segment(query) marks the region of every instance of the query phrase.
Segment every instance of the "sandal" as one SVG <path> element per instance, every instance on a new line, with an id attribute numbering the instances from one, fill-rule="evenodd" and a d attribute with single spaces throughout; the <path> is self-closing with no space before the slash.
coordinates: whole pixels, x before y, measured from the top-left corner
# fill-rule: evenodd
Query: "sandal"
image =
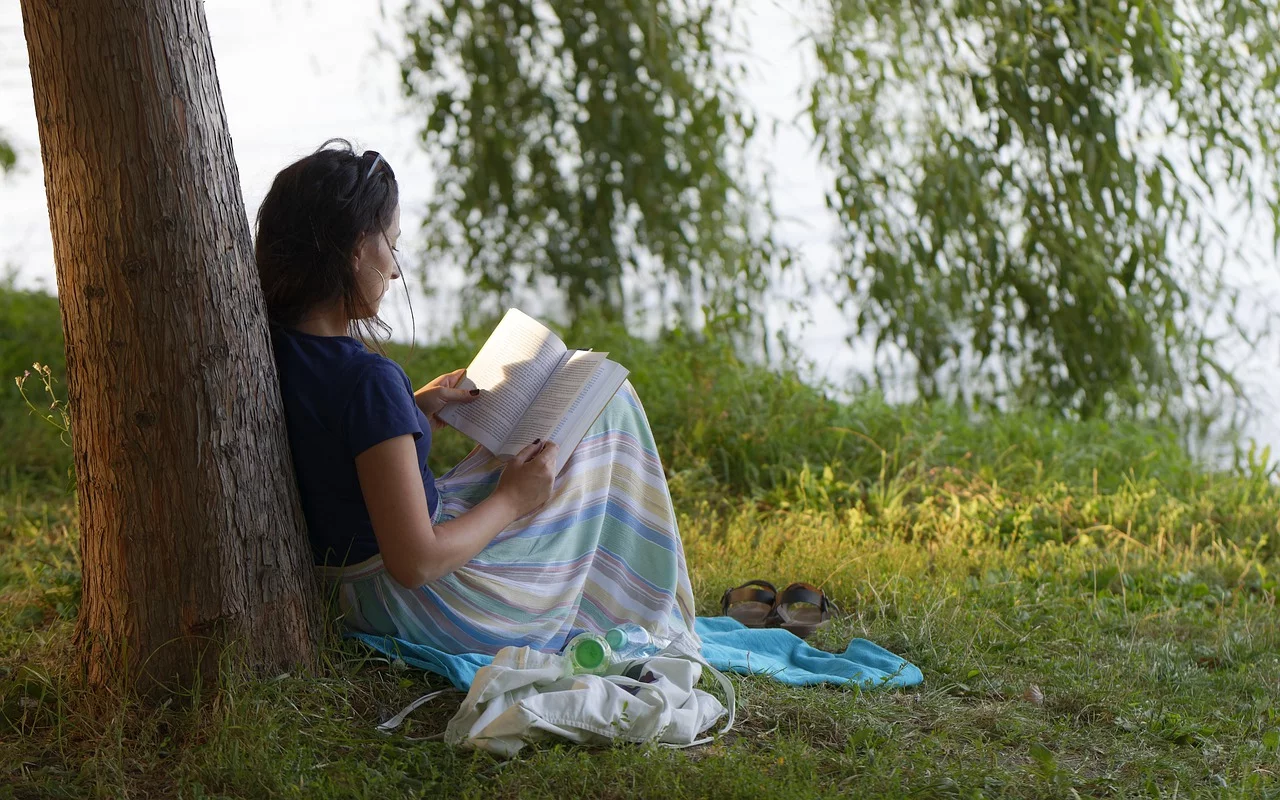
<path id="1" fill-rule="evenodd" d="M 732 589 L 726 590 L 722 598 L 722 615 L 732 617 L 748 628 L 757 628 L 764 627 L 771 617 L 777 595 L 777 591 L 773 584 L 763 580 L 752 580 Z"/>
<path id="2" fill-rule="evenodd" d="M 825 627 L 830 622 L 832 605 L 822 590 L 807 583 L 797 582 L 788 586 L 778 594 L 769 622 L 771 627 L 780 627 L 803 639 L 808 638 L 814 631 Z"/>

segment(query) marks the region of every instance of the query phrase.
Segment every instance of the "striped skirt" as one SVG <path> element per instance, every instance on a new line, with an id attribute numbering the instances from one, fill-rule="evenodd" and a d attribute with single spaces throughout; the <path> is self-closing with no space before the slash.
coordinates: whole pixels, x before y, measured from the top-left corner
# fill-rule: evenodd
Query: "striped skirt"
<path id="1" fill-rule="evenodd" d="M 359 632 L 393 636 L 453 653 L 493 653 L 510 644 L 555 652 L 580 631 L 602 632 L 630 620 L 665 638 L 694 634 L 694 604 L 685 558 L 666 481 L 642 405 L 629 382 L 621 388 L 569 458 L 546 505 L 503 530 L 480 554 L 454 573 L 415 589 L 404 588 L 387 575 L 380 555 L 355 565 L 322 570 L 333 581 L 344 626 Z M 489 495 L 501 475 L 502 463 L 480 447 L 436 482 L 440 497 L 434 523 L 456 518 Z"/>

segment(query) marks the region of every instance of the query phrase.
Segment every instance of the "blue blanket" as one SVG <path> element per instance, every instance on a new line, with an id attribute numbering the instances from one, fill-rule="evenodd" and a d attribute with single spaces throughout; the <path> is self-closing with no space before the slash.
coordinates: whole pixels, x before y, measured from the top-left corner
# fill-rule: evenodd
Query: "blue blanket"
<path id="1" fill-rule="evenodd" d="M 710 665 L 722 671 L 766 676 L 786 684 L 798 686 L 820 684 L 856 685 L 865 688 L 881 686 L 911 686 L 923 682 L 923 675 L 916 666 L 867 640 L 854 638 L 842 654 L 831 653 L 813 648 L 794 635 L 782 629 L 748 629 L 730 617 L 698 617 L 695 628 L 703 643 L 702 655 Z M 492 661 L 492 656 L 474 653 L 457 655 L 391 637 L 353 633 L 349 635 L 391 658 L 399 658 L 409 665 L 444 677 L 460 690 L 467 691 L 479 669 Z"/>

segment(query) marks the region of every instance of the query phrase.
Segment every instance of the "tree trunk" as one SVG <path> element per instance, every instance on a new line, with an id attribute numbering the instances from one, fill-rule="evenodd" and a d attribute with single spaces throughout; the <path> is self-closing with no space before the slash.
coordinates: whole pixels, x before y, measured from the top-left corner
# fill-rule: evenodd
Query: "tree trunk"
<path id="1" fill-rule="evenodd" d="M 221 657 L 263 671 L 312 662 L 321 629 L 318 596 L 290 459 L 259 281 L 204 13 L 199 0 L 57 0 L 22 0 L 50 215 L 63 326 L 80 516 L 83 596 L 76 638 L 92 685 L 131 686 L 146 694 L 215 680 Z"/>

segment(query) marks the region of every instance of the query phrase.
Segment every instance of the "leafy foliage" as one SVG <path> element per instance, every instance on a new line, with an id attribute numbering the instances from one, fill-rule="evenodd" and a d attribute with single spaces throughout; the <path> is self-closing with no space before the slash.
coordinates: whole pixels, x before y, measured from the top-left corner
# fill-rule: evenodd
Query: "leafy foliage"
<path id="1" fill-rule="evenodd" d="M 672 3 L 667 0 L 499 0 L 483 3 L 449 0 L 428 4 L 411 0 L 403 12 L 410 50 L 402 63 L 403 91 L 427 115 L 422 139 L 435 164 L 438 185 L 425 222 L 431 256 L 454 258 L 466 268 L 472 303 L 497 294 L 505 302 L 514 289 L 548 277 L 564 292 L 572 315 L 597 304 L 613 314 L 625 310 L 627 294 L 646 295 L 643 307 L 682 311 L 687 319 L 703 304 L 717 317 L 746 313 L 744 301 L 763 285 L 771 267 L 785 263 L 787 254 L 753 221 L 770 213 L 745 180 L 740 154 L 756 123 L 739 105 L 726 55 L 732 38 L 730 6 L 705 0 Z"/>
<path id="2" fill-rule="evenodd" d="M 978 411 L 938 402 L 891 405 L 878 393 L 866 393 L 841 402 L 794 363 L 770 370 L 742 358 L 728 336 L 669 331 L 650 341 L 631 337 L 624 326 L 587 315 L 559 331 L 566 342 L 589 342 L 627 364 L 638 365 L 629 378 L 642 399 L 676 496 L 795 508 L 807 497 L 842 509 L 868 502 L 872 495 L 898 495 L 921 480 L 936 488 L 954 480 L 958 470 L 1014 493 L 1031 492 L 1025 502 L 1046 506 L 1058 502 L 1061 485 L 1112 495 L 1131 489 L 1123 510 L 1106 509 L 1104 500 L 1051 513 L 1020 516 L 1015 537 L 1043 535 L 1046 524 L 1080 530 L 1104 519 L 1132 519 L 1130 530 L 1153 538 L 1162 527 L 1166 536 L 1188 537 L 1193 527 L 1271 550 L 1279 546 L 1271 504 L 1246 519 L 1228 510 L 1240 504 L 1237 495 L 1218 495 L 1192 512 L 1168 496 L 1200 497 L 1229 485 L 1280 502 L 1275 484 L 1280 468 L 1270 450 L 1235 451 L 1230 480 L 1206 469 L 1187 451 L 1173 427 L 1157 422 L 1129 419 L 1070 420 L 1047 410 Z M 467 362 L 491 330 L 479 327 L 427 348 L 392 344 L 387 351 L 418 382 Z M 432 467 L 441 475 L 465 455 L 475 443 L 446 427 L 433 438 Z M 1010 521 L 990 506 L 970 511 L 979 522 L 967 536 L 1004 536 Z"/>
<path id="3" fill-rule="evenodd" d="M 912 355 L 924 395 L 964 394 L 982 374 L 984 394 L 1091 414 L 1116 405 L 1169 407 L 1190 385 L 1204 392 L 1235 383 L 1217 359 L 1214 321 L 1230 326 L 1235 297 L 1222 280 L 1221 264 L 1234 248 L 1211 210 L 1216 186 L 1253 210 L 1268 207 L 1280 219 L 1276 195 L 1280 13 L 1275 4 L 1233 0 L 910 0 L 823 0 L 825 25 L 815 38 L 820 71 L 809 109 L 826 160 L 838 174 L 828 198 L 845 228 L 842 289 L 860 328 Z"/>
<path id="4" fill-rule="evenodd" d="M 11 143 L 0 133 L 0 174 L 3 174 L 13 169 L 17 161 L 16 153 Z"/>
<path id="5" fill-rule="evenodd" d="M 70 449 L 60 440 L 62 432 L 47 422 L 49 415 L 61 414 L 54 397 L 65 396 L 64 344 L 57 298 L 42 292 L 16 290 L 12 277 L 0 280 L 0 439 L 5 449 L 4 471 L 41 481 L 53 476 L 67 484 L 72 461 Z M 31 408 L 22 386 L 31 376 L 29 398 L 40 407 Z M 43 383 L 51 389 L 47 393 L 38 383 Z"/>

